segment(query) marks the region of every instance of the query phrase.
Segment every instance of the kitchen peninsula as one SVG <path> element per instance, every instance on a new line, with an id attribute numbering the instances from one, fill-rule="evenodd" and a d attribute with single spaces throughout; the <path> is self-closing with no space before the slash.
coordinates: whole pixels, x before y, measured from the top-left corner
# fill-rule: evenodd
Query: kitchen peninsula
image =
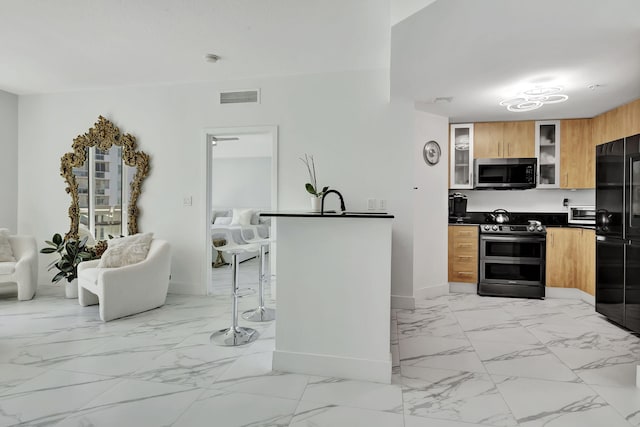
<path id="1" fill-rule="evenodd" d="M 273 370 L 390 383 L 392 365 L 390 351 L 390 298 L 392 215 L 380 213 L 326 213 L 322 216 L 318 213 L 272 212 L 260 214 L 275 219 L 276 238 L 278 255 L 276 259 L 278 295 L 275 351 L 273 357 Z"/>

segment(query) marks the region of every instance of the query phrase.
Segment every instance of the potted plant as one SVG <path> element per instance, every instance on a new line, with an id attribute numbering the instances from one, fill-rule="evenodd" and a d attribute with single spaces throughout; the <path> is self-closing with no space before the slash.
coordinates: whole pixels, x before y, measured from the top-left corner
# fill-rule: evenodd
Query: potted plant
<path id="1" fill-rule="evenodd" d="M 309 175 L 310 181 L 305 184 L 305 188 L 307 192 L 311 195 L 311 205 L 312 211 L 316 212 L 320 211 L 321 207 L 321 199 L 323 195 L 329 188 L 328 186 L 323 187 L 319 192 L 318 190 L 319 188 L 317 183 L 317 179 L 314 159 L 312 155 L 305 154 L 305 157 L 299 159 L 306 165 Z"/>
<path id="2" fill-rule="evenodd" d="M 60 234 L 55 233 L 51 241 L 44 241 L 51 247 L 46 247 L 40 250 L 40 253 L 47 254 L 56 253 L 60 257 L 48 266 L 48 271 L 56 268 L 60 271 L 52 278 L 52 283 L 57 283 L 63 279 L 67 280 L 65 288 L 65 296 L 68 298 L 77 298 L 78 294 L 77 277 L 77 267 L 80 262 L 90 260 L 95 258 L 95 253 L 85 245 L 88 238 L 76 239 L 71 238 L 64 240 Z"/>

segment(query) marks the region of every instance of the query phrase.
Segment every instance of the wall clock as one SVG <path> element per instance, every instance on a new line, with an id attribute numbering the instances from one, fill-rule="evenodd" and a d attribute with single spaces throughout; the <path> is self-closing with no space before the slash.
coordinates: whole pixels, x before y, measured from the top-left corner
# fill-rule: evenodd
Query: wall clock
<path id="1" fill-rule="evenodd" d="M 436 141 L 431 140 L 425 143 L 423 150 L 423 154 L 424 160 L 427 164 L 431 166 L 436 164 L 439 162 L 441 155 L 441 149 L 439 145 Z"/>

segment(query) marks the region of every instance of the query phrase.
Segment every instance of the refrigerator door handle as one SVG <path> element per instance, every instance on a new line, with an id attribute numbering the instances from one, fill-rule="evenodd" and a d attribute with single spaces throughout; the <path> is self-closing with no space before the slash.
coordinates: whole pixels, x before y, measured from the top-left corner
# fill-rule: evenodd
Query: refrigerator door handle
<path id="1" fill-rule="evenodd" d="M 596 238 L 597 241 L 606 241 L 606 238 L 603 236 L 597 235 Z"/>

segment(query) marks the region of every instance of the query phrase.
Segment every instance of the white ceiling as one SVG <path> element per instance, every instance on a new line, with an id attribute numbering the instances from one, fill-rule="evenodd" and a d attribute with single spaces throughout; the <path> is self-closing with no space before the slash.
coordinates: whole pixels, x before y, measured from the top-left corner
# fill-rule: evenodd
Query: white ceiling
<path id="1" fill-rule="evenodd" d="M 70 0 L 0 0 L 0 89 L 18 94 L 70 91 L 128 85 L 176 83 L 301 74 L 389 67 L 389 0 Z M 223 59 L 215 64 L 205 62 L 202 57 L 207 53 L 216 53 Z"/>
<path id="2" fill-rule="evenodd" d="M 640 0 L 438 0 L 393 27 L 391 49 L 392 95 L 413 99 L 421 110 L 450 117 L 451 122 L 590 117 L 640 97 Z M 514 95 L 520 88 L 537 84 L 560 84 L 570 99 L 562 104 L 547 105 L 528 113 L 509 112 L 498 102 Z M 454 97 L 451 104 L 433 104 L 434 97 Z M 603 86 L 591 91 L 587 86 L 595 83 Z"/>

